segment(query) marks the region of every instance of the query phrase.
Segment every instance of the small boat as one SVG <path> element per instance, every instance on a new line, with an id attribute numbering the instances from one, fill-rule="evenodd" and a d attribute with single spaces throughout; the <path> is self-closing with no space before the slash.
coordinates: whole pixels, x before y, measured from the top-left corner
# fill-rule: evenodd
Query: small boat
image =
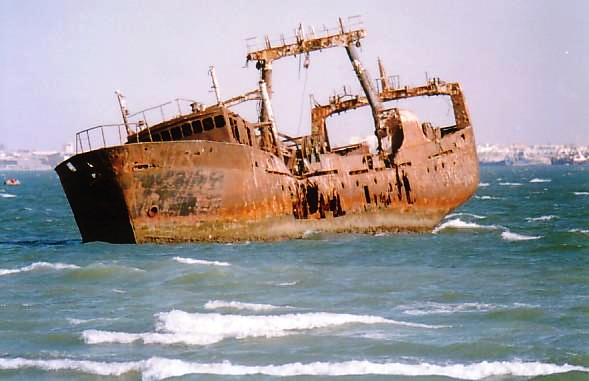
<path id="1" fill-rule="evenodd" d="M 21 181 L 15 178 L 9 178 L 4 181 L 4 185 L 12 186 L 16 186 L 21 185 Z"/>

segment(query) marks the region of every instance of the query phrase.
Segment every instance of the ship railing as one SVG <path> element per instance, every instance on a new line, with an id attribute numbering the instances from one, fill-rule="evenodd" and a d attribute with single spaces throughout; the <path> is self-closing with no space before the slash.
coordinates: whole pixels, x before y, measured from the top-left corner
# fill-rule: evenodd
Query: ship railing
<path id="1" fill-rule="evenodd" d="M 170 101 L 154 106 L 145 109 L 134 113 L 127 116 L 128 121 L 135 123 L 142 127 L 139 131 L 164 122 L 177 118 L 181 116 L 190 114 L 200 110 L 204 109 L 204 105 L 192 99 L 177 98 Z"/>
<path id="2" fill-rule="evenodd" d="M 327 27 L 323 24 L 321 28 L 316 28 L 312 26 L 304 27 L 301 23 L 299 26 L 294 32 L 294 36 L 285 37 L 283 33 L 277 38 L 269 39 L 271 38 L 266 35 L 263 42 L 259 42 L 258 37 L 251 37 L 246 39 L 246 48 L 248 54 L 254 52 L 264 49 L 268 49 L 278 47 L 299 43 L 307 39 L 319 38 L 331 36 L 339 34 L 343 32 L 342 27 L 345 32 L 351 32 L 359 30 L 363 28 L 363 22 L 360 15 L 348 17 L 346 22 L 334 27 Z"/>
<path id="3" fill-rule="evenodd" d="M 123 124 L 113 124 L 99 125 L 77 132 L 75 139 L 76 143 L 75 148 L 76 154 L 117 145 L 122 145 L 126 143 L 128 134 L 137 133 L 143 126 L 139 123 L 127 123 L 127 125 Z"/>

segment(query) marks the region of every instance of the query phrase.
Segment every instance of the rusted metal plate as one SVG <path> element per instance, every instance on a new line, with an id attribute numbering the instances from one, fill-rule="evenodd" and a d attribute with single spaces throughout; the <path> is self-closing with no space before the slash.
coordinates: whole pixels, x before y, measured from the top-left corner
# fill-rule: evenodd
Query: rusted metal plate
<path id="1" fill-rule="evenodd" d="M 191 104 L 191 111 L 149 127 L 145 121 L 136 122 L 141 128 L 130 131 L 125 144 L 78 154 L 56 168 L 85 242 L 96 240 L 120 243 L 207 241 L 271 240 L 298 237 L 311 230 L 329 232 L 425 231 L 433 229 L 446 214 L 469 199 L 475 193 L 479 180 L 479 170 L 472 127 L 462 91 L 457 83 L 446 83 L 435 78 L 423 86 L 396 88 L 382 78 L 380 94 L 373 88 L 371 78 L 360 62 L 355 46 L 365 34 L 362 29 L 346 30 L 340 19 L 340 30 L 319 37 L 298 35 L 296 43 L 284 43 L 250 53 L 247 60 L 256 60 L 261 73 L 259 91 L 250 92 L 224 102 L 220 99 L 216 78 L 217 104 L 206 108 L 197 103 Z M 327 105 L 317 105 L 312 109 L 311 135 L 291 138 L 276 131 L 271 104 L 272 61 L 289 55 L 306 53 L 335 46 L 345 46 L 365 95 L 333 97 Z M 371 107 L 379 151 L 371 153 L 366 143 L 331 148 L 325 119 L 336 113 L 355 109 L 361 107 Z M 421 124 L 413 113 L 395 108 L 385 109 L 382 101 L 434 95 L 450 96 L 454 110 L 455 125 L 437 128 L 428 123 Z M 260 123 L 250 123 L 229 109 L 230 105 L 246 99 L 261 99 Z M 384 66 L 379 62 L 381 77 L 385 75 Z M 128 120 L 124 118 L 124 127 L 129 128 Z M 88 129 L 84 134 L 90 144 Z"/>

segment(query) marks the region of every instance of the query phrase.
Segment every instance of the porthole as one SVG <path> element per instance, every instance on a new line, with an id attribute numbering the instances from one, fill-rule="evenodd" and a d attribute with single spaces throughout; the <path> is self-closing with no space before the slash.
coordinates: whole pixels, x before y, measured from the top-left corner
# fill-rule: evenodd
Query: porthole
<path id="1" fill-rule="evenodd" d="M 157 206 L 153 205 L 148 209 L 147 214 L 150 217 L 154 217 L 158 214 L 159 210 L 159 208 Z"/>

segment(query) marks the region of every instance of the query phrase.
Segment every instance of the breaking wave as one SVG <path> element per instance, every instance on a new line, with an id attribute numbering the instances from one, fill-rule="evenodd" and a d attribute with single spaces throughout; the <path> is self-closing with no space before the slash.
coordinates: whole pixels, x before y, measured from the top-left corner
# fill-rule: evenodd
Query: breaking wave
<path id="1" fill-rule="evenodd" d="M 484 362 L 467 364 L 450 364 L 440 365 L 428 363 L 416 363 L 412 364 L 391 362 L 381 363 L 365 361 L 294 363 L 254 366 L 233 364 L 227 361 L 215 363 L 205 363 L 189 362 L 181 360 L 153 357 L 146 360 L 126 362 L 106 362 L 66 359 L 39 360 L 19 358 L 0 358 L 0 369 L 11 370 L 30 368 L 48 371 L 73 371 L 102 376 L 120 376 L 132 372 L 139 373 L 143 381 L 156 381 L 193 374 L 226 375 L 236 376 L 255 375 L 262 375 L 280 377 L 309 376 L 348 376 L 371 375 L 406 376 L 432 376 L 449 377 L 464 380 L 479 380 L 491 377 L 511 376 L 518 377 L 532 377 L 570 372 L 574 371 L 588 373 L 589 368 L 565 364 L 561 365 L 537 362 L 506 361 L 500 362 Z"/>
<path id="2" fill-rule="evenodd" d="M 488 217 L 480 215 L 479 215 L 471 213 L 461 212 L 457 212 L 459 213 L 452 213 L 446 216 L 446 218 L 449 218 L 459 216 L 467 216 L 472 217 L 476 219 L 484 219 Z"/>
<path id="3" fill-rule="evenodd" d="M 0 198 L 13 198 L 17 197 L 16 195 L 7 193 L 0 193 Z"/>
<path id="4" fill-rule="evenodd" d="M 349 324 L 391 324 L 416 328 L 436 329 L 444 327 L 415 323 L 391 320 L 376 316 L 326 313 L 312 313 L 258 316 L 226 315 L 215 313 L 189 313 L 178 310 L 173 310 L 169 312 L 156 314 L 156 332 L 136 333 L 116 332 L 93 330 L 83 331 L 82 336 L 85 342 L 89 344 L 110 343 L 129 343 L 140 341 L 146 344 L 169 344 L 208 345 L 229 338 L 241 339 L 255 337 L 277 337 L 300 333 L 301 331 L 338 326 Z"/>
<path id="5" fill-rule="evenodd" d="M 531 236 L 520 234 L 514 233 L 509 231 L 505 231 L 501 233 L 501 235 L 502 239 L 508 241 L 518 241 L 535 240 L 540 239 L 543 237 L 541 236 Z"/>
<path id="6" fill-rule="evenodd" d="M 200 265 L 204 265 L 223 266 L 231 266 L 231 264 L 226 262 L 201 260 L 189 258 L 179 257 L 174 257 L 173 259 L 179 263 L 188 264 L 195 265 L 193 264 Z"/>
<path id="7" fill-rule="evenodd" d="M 481 182 L 480 184 L 479 182 L 479 187 L 487 187 L 491 184 L 485 182 Z"/>
<path id="8" fill-rule="evenodd" d="M 23 267 L 16 269 L 0 269 L 0 276 L 6 275 L 23 272 L 27 272 L 44 269 L 62 270 L 63 269 L 77 269 L 81 267 L 75 265 L 69 264 L 57 263 L 39 262 L 35 262 L 28 266 Z"/>
<path id="9" fill-rule="evenodd" d="M 485 195 L 481 196 L 475 195 L 475 198 L 483 200 L 499 200 L 503 199 L 502 197 L 498 197 Z"/>
<path id="10" fill-rule="evenodd" d="M 529 222 L 538 221 L 548 221 L 559 218 L 558 216 L 554 215 L 543 215 L 545 216 L 535 217 L 534 218 L 530 217 L 529 217 L 525 219 Z"/>
<path id="11" fill-rule="evenodd" d="M 589 192 L 581 191 L 579 192 L 574 192 L 573 191 L 574 195 L 581 196 L 589 195 Z"/>
<path id="12" fill-rule="evenodd" d="M 234 309 L 241 310 L 262 311 L 266 311 L 284 308 L 294 308 L 290 306 L 278 306 L 267 304 L 243 303 L 244 302 L 230 301 L 214 300 L 212 301 L 208 301 L 204 306 L 204 308 L 209 310 L 220 309 Z"/>
<path id="13" fill-rule="evenodd" d="M 486 230 L 495 230 L 499 228 L 498 226 L 494 225 L 481 225 L 476 223 L 463 221 L 459 218 L 455 218 L 442 223 L 431 232 L 435 234 L 443 230 L 448 229 L 465 229 Z"/>
<path id="14" fill-rule="evenodd" d="M 524 307 L 536 307 L 531 305 L 519 303 L 515 303 L 511 305 L 507 305 L 471 302 L 469 303 L 449 303 L 449 304 L 433 302 L 427 302 L 414 305 L 404 306 L 399 306 L 405 314 L 414 316 L 437 315 L 446 315 L 458 313 L 481 313 L 499 310 L 505 310 L 516 309 Z"/>
<path id="15" fill-rule="evenodd" d="M 66 319 L 70 324 L 75 325 L 87 324 L 88 323 L 100 321 L 115 321 L 120 319 L 118 318 L 96 318 L 84 319 L 70 318 L 66 318 Z"/>
<path id="16" fill-rule="evenodd" d="M 523 183 L 515 182 L 500 182 L 499 185 L 504 186 L 521 186 L 522 184 Z"/>
<path id="17" fill-rule="evenodd" d="M 284 287 L 293 286 L 298 284 L 298 281 L 294 281 L 290 282 L 286 282 L 278 283 L 277 286 Z"/>
<path id="18" fill-rule="evenodd" d="M 568 230 L 568 232 L 575 233 L 589 234 L 589 229 L 581 229 L 576 228 Z"/>
<path id="19" fill-rule="evenodd" d="M 429 302 L 414 306 L 399 306 L 404 310 L 403 313 L 414 316 L 419 316 L 441 314 L 467 313 L 474 312 L 487 312 L 499 308 L 499 306 L 493 304 L 479 303 L 468 303 L 446 304 L 433 302 Z"/>
<path id="20" fill-rule="evenodd" d="M 529 181 L 531 183 L 545 183 L 553 181 L 550 179 L 537 178 L 534 178 Z"/>

